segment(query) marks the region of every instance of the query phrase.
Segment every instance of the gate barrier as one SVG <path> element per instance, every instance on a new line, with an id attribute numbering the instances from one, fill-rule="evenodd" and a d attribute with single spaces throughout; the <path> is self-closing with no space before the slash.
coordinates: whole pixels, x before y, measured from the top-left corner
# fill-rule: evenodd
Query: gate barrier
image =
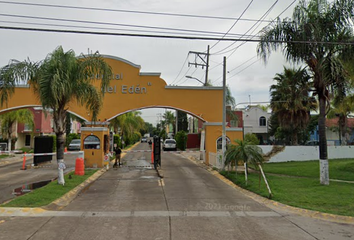
<path id="1" fill-rule="evenodd" d="M 23 162 L 21 170 L 26 170 L 26 165 L 25 167 L 26 160 L 26 156 L 41 156 L 56 155 L 56 152 L 48 153 L 28 153 L 24 152 L 26 153 L 22 154 L 23 158 Z M 64 152 L 64 155 L 68 155 L 79 154 L 79 157 L 84 158 L 84 151 L 78 151 L 74 152 Z"/>

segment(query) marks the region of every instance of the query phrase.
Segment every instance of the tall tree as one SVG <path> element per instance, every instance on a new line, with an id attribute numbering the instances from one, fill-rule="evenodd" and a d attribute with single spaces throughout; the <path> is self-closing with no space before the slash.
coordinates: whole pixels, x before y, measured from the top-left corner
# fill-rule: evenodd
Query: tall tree
<path id="1" fill-rule="evenodd" d="M 186 113 L 182 111 L 178 111 L 178 131 L 183 131 L 188 132 L 188 122 L 187 115 Z"/>
<path id="2" fill-rule="evenodd" d="M 132 111 L 134 112 L 129 112 L 119 116 L 115 118 L 111 121 L 111 127 L 112 125 L 117 133 L 119 128 L 120 130 L 122 135 L 127 139 L 131 139 L 131 138 L 135 132 L 139 132 L 144 129 L 145 131 L 145 123 L 143 119 L 141 117 L 141 112 L 137 111 Z"/>
<path id="3" fill-rule="evenodd" d="M 326 0 L 301 0 L 294 10 L 292 19 L 288 18 L 277 21 L 263 29 L 261 40 L 258 46 L 258 54 L 266 61 L 273 50 L 282 49 L 288 61 L 299 63 L 305 63 L 312 75 L 314 91 L 318 98 L 319 104 L 319 136 L 320 144 L 319 149 L 320 169 L 320 184 L 329 185 L 329 173 L 325 124 L 325 119 L 331 87 L 335 87 L 337 82 L 341 80 L 336 73 L 342 74 L 337 69 L 340 62 L 336 60 L 336 56 L 351 46 L 348 45 L 335 43 L 349 41 L 352 36 L 351 20 L 354 16 L 353 0 L 337 0 L 329 2 Z"/>
<path id="4" fill-rule="evenodd" d="M 166 111 L 163 115 L 163 117 L 165 121 L 165 123 L 172 126 L 172 131 L 174 134 L 175 128 L 176 118 L 174 114 L 172 114 L 174 113 L 170 111 Z"/>
<path id="5" fill-rule="evenodd" d="M 52 109 L 54 125 L 54 130 L 56 134 L 57 144 L 58 178 L 58 183 L 64 185 L 63 168 L 65 168 L 64 157 L 65 133 L 66 114 L 70 103 L 75 102 L 80 105 L 84 105 L 91 112 L 92 120 L 96 120 L 97 115 L 102 105 L 102 99 L 104 92 L 94 86 L 92 82 L 96 81 L 92 76 L 96 74 L 102 75 L 101 84 L 101 89 L 105 89 L 109 83 L 109 79 L 112 75 L 111 68 L 98 53 L 76 56 L 73 50 L 65 52 L 61 46 L 59 46 L 43 60 L 39 62 L 33 62 L 26 60 L 21 62 L 17 61 L 12 61 L 0 70 L 0 78 L 5 82 L 0 89 L 1 96 L 0 101 L 1 106 L 6 102 L 14 91 L 15 84 L 20 81 L 25 81 L 33 87 L 35 93 L 38 97 L 44 109 Z"/>
<path id="6" fill-rule="evenodd" d="M 1 130 L 8 140 L 8 150 L 11 151 L 12 149 L 12 142 L 13 128 L 14 124 L 18 123 L 22 123 L 26 124 L 33 130 L 34 130 L 34 126 L 33 113 L 28 109 L 21 109 L 19 110 L 7 112 L 1 115 L 0 116 Z"/>
<path id="7" fill-rule="evenodd" d="M 310 119 L 310 110 L 315 110 L 317 107 L 316 101 L 314 97 L 309 96 L 310 86 L 309 81 L 309 77 L 305 69 L 289 69 L 284 67 L 284 72 L 275 76 L 274 79 L 277 83 L 270 86 L 271 104 L 272 112 L 277 116 L 281 127 L 285 130 L 289 131 L 291 134 L 292 145 L 298 145 L 298 133 L 306 129 Z"/>
<path id="8" fill-rule="evenodd" d="M 226 108 L 226 114 L 230 117 L 230 121 L 238 121 L 238 117 L 234 112 L 236 104 L 236 101 L 234 97 L 233 97 L 230 89 L 228 85 L 226 88 L 226 106 L 230 106 Z"/>

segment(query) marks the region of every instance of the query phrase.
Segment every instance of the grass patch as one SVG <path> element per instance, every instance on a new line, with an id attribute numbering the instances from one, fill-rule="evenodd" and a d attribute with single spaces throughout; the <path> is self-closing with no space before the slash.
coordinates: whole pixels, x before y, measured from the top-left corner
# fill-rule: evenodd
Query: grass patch
<path id="1" fill-rule="evenodd" d="M 28 153 L 33 153 L 34 151 L 35 150 L 27 147 L 23 147 L 18 150 L 21 150 L 24 154 L 25 152 Z"/>
<path id="2" fill-rule="evenodd" d="M 83 182 L 97 171 L 97 169 L 85 169 L 85 175 L 81 176 L 75 175 L 74 172 L 65 175 L 65 186 L 58 185 L 56 180 L 41 188 L 33 190 L 33 191 L 24 195 L 20 196 L 5 204 L 0 205 L 3 207 L 38 207 L 45 206 L 49 204 L 55 200 L 61 197 L 74 188 Z M 68 177 L 71 176 L 71 179 Z"/>
<path id="3" fill-rule="evenodd" d="M 319 179 L 319 163 L 318 159 L 313 161 L 293 162 L 271 163 L 267 163 L 263 165 L 264 171 L 268 173 L 281 174 L 292 176 L 306 177 Z M 336 160 L 329 160 L 329 174 L 331 179 L 337 179 L 341 180 L 354 181 L 354 159 L 340 159 Z"/>
<path id="4" fill-rule="evenodd" d="M 1 154 L 0 157 L 0 159 L 9 158 L 9 155 L 5 154 Z"/>
<path id="5" fill-rule="evenodd" d="M 271 188 L 273 195 L 273 200 L 289 205 L 301 208 L 319 211 L 322 212 L 348 216 L 354 216 L 354 184 L 335 182 L 331 182 L 329 186 L 324 186 L 319 183 L 319 179 L 311 178 L 300 178 L 285 176 L 281 176 L 267 175 L 267 179 Z M 241 187 L 249 190 L 267 198 L 268 196 L 268 192 L 265 184 L 262 178 L 260 189 L 259 186 L 259 177 L 258 173 L 250 173 L 248 177 L 248 186 L 245 185 L 244 174 L 240 173 L 236 175 L 233 171 L 229 174 L 226 172 L 222 172 L 220 173 Z"/>

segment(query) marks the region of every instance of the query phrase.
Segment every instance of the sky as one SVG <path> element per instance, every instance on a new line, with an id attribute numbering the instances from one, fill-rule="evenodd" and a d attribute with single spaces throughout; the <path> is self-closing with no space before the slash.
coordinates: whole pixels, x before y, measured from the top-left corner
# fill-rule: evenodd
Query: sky
<path id="1" fill-rule="evenodd" d="M 102 32 L 127 33 L 136 33 L 167 35 L 166 29 L 172 29 L 170 35 L 179 35 L 194 36 L 198 34 L 203 37 L 217 36 L 221 38 L 239 38 L 243 35 L 256 35 L 272 20 L 280 14 L 280 18 L 291 17 L 294 8 L 298 1 L 286 0 L 183 0 L 105 0 L 98 1 L 86 0 L 64 0 L 60 1 L 48 0 L 30 0 L 0 1 L 0 26 L 72 30 Z M 188 52 L 206 52 L 208 44 L 210 46 L 209 81 L 215 86 L 222 86 L 222 64 L 223 56 L 227 57 L 226 65 L 227 75 L 226 80 L 238 107 L 242 107 L 249 102 L 253 103 L 269 101 L 269 88 L 276 73 L 282 73 L 284 65 L 289 66 L 281 53 L 273 53 L 266 64 L 257 57 L 257 43 L 253 42 L 204 40 L 196 40 L 134 37 L 44 32 L 0 29 L 0 66 L 6 65 L 10 59 L 40 61 L 61 44 L 65 51 L 73 49 L 77 55 L 91 51 L 98 51 L 104 55 L 113 55 L 127 60 L 141 66 L 141 72 L 159 72 L 168 85 L 187 86 L 201 86 L 199 81 L 184 76 L 191 76 L 204 82 L 205 76 L 205 68 L 188 66 L 188 62 L 192 63 L 195 59 L 195 55 Z M 158 115 L 166 110 L 143 110 L 143 119 L 155 124 L 158 119 Z M 22 3 L 56 5 L 62 7 L 35 6 Z M 265 13 L 264 22 L 256 23 Z M 81 9 L 83 8 L 94 8 L 98 10 Z M 177 33 L 176 29 L 185 30 Z M 182 15 L 191 15 L 194 17 L 180 16 Z M 73 9 L 65 6 L 78 7 Z M 142 14 L 147 12 L 155 14 Z M 156 13 L 169 13 L 163 15 Z"/>

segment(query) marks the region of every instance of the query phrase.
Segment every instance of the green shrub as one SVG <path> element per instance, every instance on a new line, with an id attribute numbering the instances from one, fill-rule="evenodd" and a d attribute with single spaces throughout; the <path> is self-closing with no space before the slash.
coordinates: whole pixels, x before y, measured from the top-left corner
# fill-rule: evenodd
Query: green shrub
<path id="1" fill-rule="evenodd" d="M 114 144 L 117 144 L 117 147 L 122 148 L 121 138 L 120 135 L 116 134 L 114 136 Z"/>
<path id="2" fill-rule="evenodd" d="M 75 139 L 80 139 L 80 135 L 75 133 L 71 133 L 66 136 L 66 141 L 65 146 L 68 147 L 72 140 Z"/>
<path id="3" fill-rule="evenodd" d="M 247 133 L 244 138 L 244 142 L 247 142 L 251 145 L 259 145 L 260 142 L 256 135 L 252 133 Z"/>
<path id="4" fill-rule="evenodd" d="M 34 150 L 28 147 L 23 147 L 18 150 L 20 150 L 24 153 L 33 153 L 34 151 Z"/>
<path id="5" fill-rule="evenodd" d="M 181 150 L 182 151 L 184 151 L 186 149 L 187 143 L 187 133 L 183 131 L 181 131 L 177 133 L 175 137 L 177 148 Z"/>

